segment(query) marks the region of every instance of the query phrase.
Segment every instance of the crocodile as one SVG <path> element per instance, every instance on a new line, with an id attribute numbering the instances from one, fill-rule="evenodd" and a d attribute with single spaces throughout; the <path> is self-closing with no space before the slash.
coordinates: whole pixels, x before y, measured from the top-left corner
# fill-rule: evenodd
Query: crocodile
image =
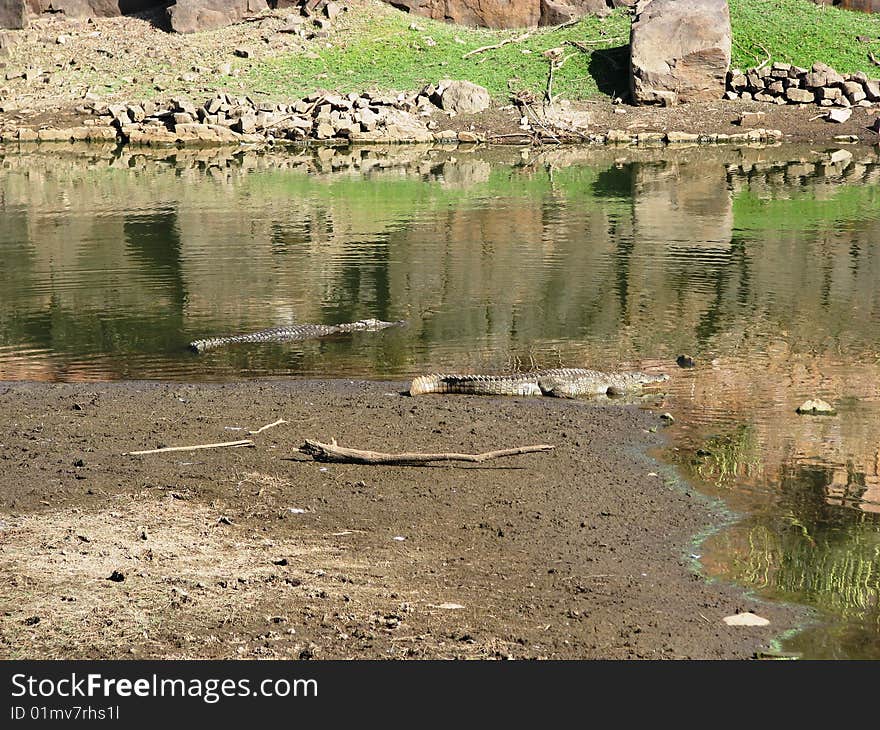
<path id="1" fill-rule="evenodd" d="M 503 375 L 434 374 L 416 377 L 411 384 L 409 394 L 446 393 L 485 395 L 545 396 L 570 398 L 589 395 L 621 395 L 639 390 L 644 385 L 664 382 L 670 378 L 667 374 L 657 374 L 634 371 L 630 372 L 602 372 L 593 370 L 573 368 L 559 368 L 523 373 L 514 373 Z"/>
<path id="2" fill-rule="evenodd" d="M 309 339 L 323 337 L 334 334 L 358 331 L 376 331 L 395 326 L 404 326 L 405 320 L 389 322 L 373 319 L 364 319 L 353 322 L 332 325 L 316 324 L 307 324 L 275 327 L 250 333 L 196 340 L 188 344 L 189 348 L 198 353 L 230 344 L 243 343 L 299 341 Z"/>

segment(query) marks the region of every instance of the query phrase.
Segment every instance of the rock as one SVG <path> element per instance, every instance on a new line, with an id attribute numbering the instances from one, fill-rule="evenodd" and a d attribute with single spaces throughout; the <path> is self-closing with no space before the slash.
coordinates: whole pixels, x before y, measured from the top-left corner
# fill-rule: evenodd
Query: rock
<path id="1" fill-rule="evenodd" d="M 38 130 L 37 135 L 37 140 L 41 142 L 62 142 L 85 141 L 89 140 L 93 130 L 88 127 L 82 126 L 73 128 L 46 128 Z"/>
<path id="2" fill-rule="evenodd" d="M 630 144 L 633 140 L 632 135 L 622 130 L 609 130 L 606 136 L 606 142 L 609 144 Z"/>
<path id="3" fill-rule="evenodd" d="M 744 112 L 740 117 L 737 123 L 741 127 L 755 127 L 762 121 L 765 116 L 765 112 Z"/>
<path id="4" fill-rule="evenodd" d="M 122 572 L 118 570 L 114 570 L 111 575 L 106 579 L 115 582 L 122 582 L 125 580 L 125 576 Z"/>
<path id="5" fill-rule="evenodd" d="M 540 15 L 538 24 L 542 26 L 552 26 L 567 22 L 574 19 L 587 16 L 605 17 L 611 13 L 611 9 L 606 4 L 604 0 L 540 0 Z"/>
<path id="6" fill-rule="evenodd" d="M 10 29 L 14 30 L 27 28 L 29 22 L 28 15 L 28 5 L 26 0 L 0 0 L 0 29 Z"/>
<path id="7" fill-rule="evenodd" d="M 852 110 L 845 108 L 831 109 L 825 117 L 826 121 L 837 123 L 843 123 L 849 120 L 852 115 Z"/>
<path id="8" fill-rule="evenodd" d="M 867 98 L 862 84 L 855 81 L 847 81 L 840 85 L 840 87 L 850 103 L 854 104 Z"/>
<path id="9" fill-rule="evenodd" d="M 825 81 L 823 85 L 831 85 L 843 83 L 844 79 L 836 70 L 826 64 L 819 62 L 813 64 L 810 70 L 813 73 L 824 73 Z"/>
<path id="10" fill-rule="evenodd" d="M 603 17 L 610 13 L 608 3 L 603 0 L 483 0 L 479 3 L 472 0 L 383 0 L 388 3 L 411 14 L 446 21 L 460 25 L 493 28 L 511 28 L 534 27 L 540 25 L 553 25 L 575 18 L 594 14 Z M 626 0 L 629 5 L 635 0 Z"/>
<path id="11" fill-rule="evenodd" d="M 804 81 L 806 88 L 818 89 L 825 87 L 828 83 L 827 75 L 823 72 L 810 72 L 805 75 Z"/>
<path id="12" fill-rule="evenodd" d="M 642 146 L 646 145 L 663 143 L 666 135 L 664 133 L 654 132 L 639 132 L 636 137 L 637 144 Z"/>
<path id="13" fill-rule="evenodd" d="M 690 133 L 673 131 L 666 134 L 666 141 L 670 144 L 695 143 L 699 141 L 699 135 L 694 133 Z"/>
<path id="14" fill-rule="evenodd" d="M 839 88 L 833 87 L 823 87 L 816 90 L 816 97 L 821 100 L 837 101 L 843 97 L 843 93 Z"/>
<path id="15" fill-rule="evenodd" d="M 729 616 L 723 618 L 724 623 L 730 626 L 743 626 L 747 627 L 760 626 L 765 626 L 770 624 L 769 620 L 751 612 L 745 612 Z"/>
<path id="16" fill-rule="evenodd" d="M 172 30 L 181 33 L 192 33 L 222 27 L 238 21 L 245 17 L 269 9 L 266 0 L 177 0 L 176 4 L 169 7 L 167 11 L 167 16 Z"/>
<path id="17" fill-rule="evenodd" d="M 880 118 L 876 118 L 870 126 L 869 129 L 874 132 L 878 134 L 880 134 Z"/>
<path id="18" fill-rule="evenodd" d="M 731 28 L 727 0 L 694 0 L 684 3 L 673 0 L 652 0 L 637 6 L 637 14 L 632 24 L 630 49 L 632 98 L 638 104 L 670 104 L 719 99 L 724 95 L 726 78 L 731 56 Z"/>
<path id="19" fill-rule="evenodd" d="M 146 116 L 146 112 L 143 106 L 134 104 L 130 104 L 126 106 L 126 110 L 130 118 L 135 122 L 139 122 L 143 121 Z"/>
<path id="20" fill-rule="evenodd" d="M 690 355 L 684 354 L 680 354 L 677 358 L 676 362 L 679 367 L 684 368 L 691 368 L 695 367 L 695 360 Z"/>
<path id="21" fill-rule="evenodd" d="M 30 0 L 31 9 L 36 13 L 60 13 L 69 18 L 83 18 L 116 17 L 144 11 L 166 5 L 160 0 Z"/>
<path id="22" fill-rule="evenodd" d="M 320 140 L 332 139 L 335 135 L 335 131 L 333 125 L 329 122 L 320 122 L 317 127 L 315 137 Z"/>
<path id="23" fill-rule="evenodd" d="M 820 399 L 811 399 L 806 401 L 795 410 L 799 414 L 816 414 L 833 415 L 836 413 L 833 407 L 825 401 Z"/>
<path id="24" fill-rule="evenodd" d="M 468 81 L 442 80 L 437 88 L 440 95 L 440 105 L 443 110 L 450 112 L 469 114 L 481 112 L 490 107 L 491 101 L 487 88 L 483 87 Z"/>
<path id="25" fill-rule="evenodd" d="M 244 114 L 235 121 L 232 126 L 233 130 L 243 134 L 249 134 L 254 132 L 257 126 L 257 115 L 251 112 Z"/>
<path id="26" fill-rule="evenodd" d="M 462 131 L 457 133 L 457 137 L 458 141 L 462 143 L 477 143 L 483 140 L 476 134 L 472 132 L 466 131 Z"/>
<path id="27" fill-rule="evenodd" d="M 794 87 L 790 87 L 785 92 L 785 98 L 794 103 L 814 103 L 816 99 L 815 92 L 806 89 L 802 89 Z"/>
<path id="28" fill-rule="evenodd" d="M 362 131 L 370 131 L 375 128 L 380 118 L 379 114 L 368 107 L 357 110 L 355 114 L 355 119 L 361 125 Z"/>
<path id="29" fill-rule="evenodd" d="M 870 79 L 863 83 L 866 97 L 870 101 L 875 102 L 880 101 L 880 80 Z"/>

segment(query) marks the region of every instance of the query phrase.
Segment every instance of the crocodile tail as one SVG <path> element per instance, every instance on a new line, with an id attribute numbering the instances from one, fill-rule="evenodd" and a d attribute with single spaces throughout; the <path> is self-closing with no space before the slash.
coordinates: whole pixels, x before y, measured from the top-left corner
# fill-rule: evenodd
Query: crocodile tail
<path id="1" fill-rule="evenodd" d="M 210 338 L 212 339 L 197 340 L 189 343 L 189 349 L 198 354 L 217 346 L 218 342 L 218 338 Z"/>
<path id="2" fill-rule="evenodd" d="M 435 375 L 417 376 L 412 382 L 410 386 L 410 395 L 412 396 L 430 393 L 435 393 L 440 391 L 439 387 L 441 382 L 438 376 Z"/>

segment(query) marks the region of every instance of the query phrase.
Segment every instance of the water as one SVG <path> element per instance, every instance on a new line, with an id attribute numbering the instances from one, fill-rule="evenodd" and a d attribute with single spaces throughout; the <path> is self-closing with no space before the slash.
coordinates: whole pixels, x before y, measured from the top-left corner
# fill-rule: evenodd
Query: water
<path id="1" fill-rule="evenodd" d="M 344 376 L 400 378 L 435 370 L 490 371 L 533 366 L 643 367 L 674 375 L 661 408 L 675 414 L 672 456 L 686 475 L 747 517 L 699 546 L 706 574 L 736 580 L 765 596 L 814 606 L 819 621 L 783 647 L 810 657 L 880 658 L 880 160 L 877 148 L 850 148 L 853 160 L 832 166 L 822 146 L 732 149 L 483 151 L 396 149 L 267 155 L 171 151 L 144 153 L 93 148 L 87 157 L 57 147 L 24 155 L 0 149 L 0 380 L 86 381 L 131 378 L 206 380 L 271 376 Z M 185 349 L 189 340 L 298 322 L 334 323 L 367 317 L 410 320 L 407 328 L 345 335 L 305 342 L 231 347 L 196 356 Z M 814 396 L 836 405 L 836 417 L 797 416 L 794 408 Z M 697 359 L 697 369 L 679 370 L 673 360 L 685 351 Z"/>

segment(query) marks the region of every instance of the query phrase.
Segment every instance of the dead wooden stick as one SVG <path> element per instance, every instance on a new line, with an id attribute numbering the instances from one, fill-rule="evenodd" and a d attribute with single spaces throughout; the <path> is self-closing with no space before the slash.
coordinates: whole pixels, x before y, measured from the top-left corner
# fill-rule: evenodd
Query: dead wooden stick
<path id="1" fill-rule="evenodd" d="M 249 430 L 248 433 L 250 435 L 255 435 L 260 433 L 270 428 L 280 425 L 288 423 L 285 419 L 281 418 L 274 422 L 269 424 L 267 424 L 256 430 Z"/>
<path id="2" fill-rule="evenodd" d="M 585 41 L 569 40 L 563 42 L 574 47 L 585 53 L 592 53 L 592 49 L 587 47 L 591 45 L 597 45 L 621 41 L 622 40 L 626 40 L 621 36 L 617 37 L 609 37 L 591 41 L 589 40 Z"/>
<path id="3" fill-rule="evenodd" d="M 771 58 L 770 50 L 769 52 L 766 47 L 759 43 L 756 44 L 764 51 L 766 56 L 765 60 L 758 65 L 754 70 L 757 71 L 761 70 L 770 60 Z"/>
<path id="4" fill-rule="evenodd" d="M 518 43 L 523 41 L 530 37 L 534 31 L 529 31 L 517 37 L 506 39 L 496 44 L 480 47 L 472 50 L 464 54 L 461 58 L 466 59 L 472 56 L 491 50 L 498 49 L 510 43 Z"/>
<path id="5" fill-rule="evenodd" d="M 127 452 L 123 452 L 123 455 L 140 455 L 164 452 L 183 451 L 190 451 L 215 448 L 228 447 L 253 446 L 254 442 L 250 439 L 236 441 L 184 446 L 163 447 L 155 449 Z"/>
<path id="6" fill-rule="evenodd" d="M 472 50 L 464 54 L 461 58 L 466 59 L 471 56 L 491 50 L 498 49 L 510 43 L 519 43 L 527 39 L 536 32 L 540 31 L 543 35 L 578 24 L 583 18 L 579 17 L 549 28 L 537 28 L 527 32 L 517 37 L 506 39 L 496 44 L 481 47 Z"/>
<path id="7" fill-rule="evenodd" d="M 880 66 L 880 62 L 874 55 L 871 51 L 868 51 L 868 56 L 871 63 L 877 66 Z"/>
<path id="8" fill-rule="evenodd" d="M 417 464 L 444 461 L 459 461 L 480 463 L 491 459 L 529 453 L 548 451 L 554 449 L 552 445 L 534 445 L 494 451 L 478 454 L 446 453 L 387 453 L 341 447 L 332 438 L 331 445 L 307 439 L 300 451 L 311 456 L 317 461 L 324 461 L 366 464 Z"/>

